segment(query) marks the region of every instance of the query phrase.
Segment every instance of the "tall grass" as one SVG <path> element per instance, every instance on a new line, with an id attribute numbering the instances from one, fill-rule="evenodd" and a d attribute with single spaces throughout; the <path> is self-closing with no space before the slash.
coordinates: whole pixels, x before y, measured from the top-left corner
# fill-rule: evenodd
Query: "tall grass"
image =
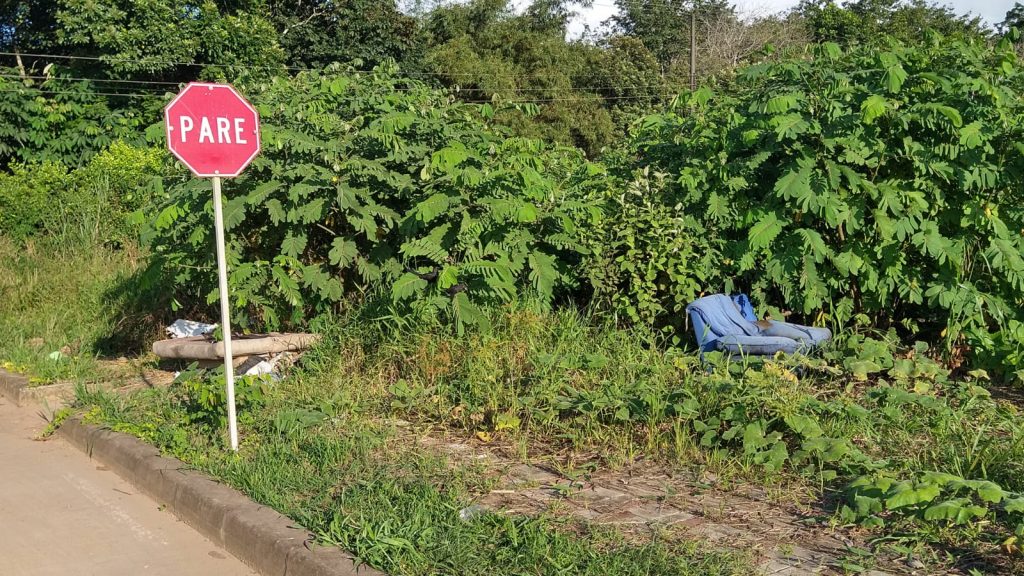
<path id="1" fill-rule="evenodd" d="M 650 461 L 680 472 L 710 470 L 724 481 L 761 483 L 783 494 L 815 488 L 821 496 L 842 491 L 848 480 L 877 471 L 898 479 L 934 470 L 998 482 L 1007 491 L 1024 491 L 1024 430 L 1013 404 L 992 399 L 979 375 L 954 378 L 922 350 L 896 352 L 888 368 L 866 378 L 844 367 L 870 349 L 893 355 L 886 342 L 855 336 L 819 357 L 758 362 L 701 361 L 695 354 L 660 348 L 647 333 L 620 330 L 596 317 L 569 310 L 540 314 L 523 305 L 489 310 L 492 329 L 458 337 L 447 327 L 428 321 L 380 321 L 380 311 L 367 307 L 340 318 L 320 318 L 318 329 L 325 338 L 293 375 L 252 395 L 242 386 L 242 450 L 237 458 L 224 455 L 223 409 L 200 401 L 221 383 L 198 374 L 168 390 L 147 391 L 124 398 L 84 393 L 81 400 L 96 421 L 139 436 L 216 475 L 307 525 L 324 541 L 346 546 L 378 566 L 399 574 L 474 573 L 477 566 L 498 573 L 550 573 L 541 558 L 560 558 L 572 573 L 591 573 L 602 565 L 622 567 L 607 573 L 680 573 L 733 570 L 737 564 L 664 542 L 640 554 L 637 548 L 596 547 L 560 537 L 531 543 L 555 548 L 547 551 L 514 548 L 546 531 L 550 519 L 514 520 L 492 518 L 467 526 L 454 519 L 459 508 L 487 489 L 486 480 L 471 470 L 450 467 L 397 432 L 395 419 L 503 445 L 532 460 L 544 459 L 571 476 L 581 470 Z M 984 547 L 1007 537 L 1006 517 L 994 508 L 987 520 L 962 529 L 930 523 L 912 534 L 925 540 Z"/>
<path id="2" fill-rule="evenodd" d="M 238 455 L 226 451 L 221 431 L 208 428 L 186 386 L 142 391 L 128 398 L 80 389 L 80 398 L 89 419 L 140 436 L 238 488 L 256 500 L 289 515 L 315 534 L 321 544 L 341 546 L 355 554 L 359 560 L 395 576 L 439 574 L 520 575 L 582 574 L 616 576 L 701 575 L 749 574 L 754 571 L 744 553 L 712 550 L 690 542 L 660 539 L 656 534 L 642 542 L 627 542 L 616 529 L 596 527 L 554 516 L 533 517 L 484 513 L 467 517 L 460 514 L 489 484 L 476 470 L 449 462 L 442 456 L 419 448 L 371 413 L 337 395 L 337 387 L 313 395 L 314 383 L 302 383 L 306 396 L 296 405 L 299 378 L 272 388 L 266 400 L 242 415 L 243 438 Z"/>
<path id="3" fill-rule="evenodd" d="M 129 328 L 125 315 L 125 305 L 135 297 L 123 289 L 140 267 L 138 251 L 130 248 L 113 249 L 95 242 L 91 236 L 79 234 L 79 230 L 63 235 L 16 241 L 0 235 L 0 335 L 0 360 L 10 368 L 28 373 L 38 383 L 74 377 L 88 377 L 96 373 L 96 358 L 106 355 L 120 355 L 121 351 L 105 346 L 111 336 Z"/>
<path id="4" fill-rule="evenodd" d="M 392 331 L 358 317 L 327 325 L 325 343 L 310 362 L 316 374 L 293 387 L 295 401 L 336 393 L 376 411 L 474 433 L 521 447 L 522 454 L 595 453 L 603 464 L 620 466 L 638 458 L 691 467 L 713 466 L 716 473 L 739 473 L 771 483 L 800 470 L 795 458 L 781 468 L 752 466 L 751 452 L 742 435 L 725 436 L 730 426 L 762 422 L 768 437 L 777 431 L 791 456 L 802 449 L 804 417 L 811 420 L 824 436 L 845 444 L 833 448 L 850 454 L 822 467 L 849 474 L 871 468 L 870 460 L 883 461 L 890 471 L 945 470 L 968 477 L 992 479 L 1013 490 L 1024 490 L 1024 429 L 1012 404 L 992 399 L 980 382 L 967 375 L 955 378 L 925 354 L 910 351 L 871 380 L 861 380 L 843 366 L 867 346 L 860 337 L 845 347 L 841 342 L 822 359 L 793 358 L 759 363 L 701 361 L 694 353 L 659 347 L 648 332 L 622 330 L 570 309 L 542 315 L 520 306 L 491 310 L 493 329 L 455 339 L 446 328 L 428 323 L 408 323 Z M 871 339 L 870 344 L 892 353 L 887 342 Z"/>

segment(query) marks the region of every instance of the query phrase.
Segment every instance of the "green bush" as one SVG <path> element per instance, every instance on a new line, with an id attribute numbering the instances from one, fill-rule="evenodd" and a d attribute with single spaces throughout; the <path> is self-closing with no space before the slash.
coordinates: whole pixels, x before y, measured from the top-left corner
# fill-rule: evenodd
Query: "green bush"
<path id="1" fill-rule="evenodd" d="M 262 116 L 263 152 L 242 176 L 225 183 L 231 288 L 242 327 L 293 324 L 336 307 L 346 295 L 378 290 L 389 292 L 397 308 L 412 308 L 423 314 L 446 314 L 458 327 L 483 320 L 476 307 L 482 302 L 509 301 L 528 291 L 548 305 L 561 289 L 574 289 L 579 282 L 570 267 L 581 257 L 580 223 L 599 221 L 602 212 L 577 196 L 582 183 L 601 175 L 575 149 L 551 148 L 538 141 L 504 137 L 487 126 L 495 111 L 491 107 L 456 104 L 444 93 L 396 76 L 393 68 L 366 73 L 333 69 L 323 73 L 305 73 L 248 90 Z M 146 236 L 155 256 L 154 261 L 185 306 L 216 298 L 209 182 L 184 175 L 169 187 L 169 200 L 158 207 Z"/>
<path id="2" fill-rule="evenodd" d="M 589 280 L 594 292 L 594 302 L 600 309 L 612 311 L 621 323 L 638 324 L 659 328 L 676 345 L 684 339 L 686 305 L 706 292 L 731 289 L 729 282 L 717 267 L 721 260 L 722 242 L 717 238 L 704 235 L 699 218 L 679 210 L 668 202 L 672 192 L 663 174 L 653 174 L 641 169 L 622 185 L 609 185 L 603 199 L 606 215 L 602 226 L 588 228 L 586 246 L 589 253 L 581 271 Z"/>
<path id="3" fill-rule="evenodd" d="M 42 230 L 49 213 L 58 205 L 57 199 L 69 186 L 71 179 L 67 170 L 62 164 L 51 162 L 34 164 L 12 164 L 10 174 L 0 173 L 0 233 L 19 240 L 35 235 Z"/>
<path id="4" fill-rule="evenodd" d="M 0 168 L 8 167 L 15 162 L 33 163 L 58 162 L 71 167 L 81 166 L 90 160 L 92 156 L 119 139 L 142 136 L 138 129 L 144 125 L 143 116 L 154 115 L 161 97 L 157 95 L 143 99 L 117 99 L 94 82 L 64 77 L 65 71 L 47 68 L 45 79 L 21 79 L 23 72 L 15 68 L 0 67 Z"/>
<path id="5" fill-rule="evenodd" d="M 137 212 L 151 201 L 160 173 L 163 151 L 153 148 L 137 148 L 121 142 L 116 142 L 95 156 L 83 167 L 70 171 L 62 164 L 49 161 L 31 164 L 12 163 L 10 174 L 0 173 L 0 232 L 12 238 L 21 240 L 41 234 L 66 238 L 73 242 L 94 244 L 105 243 L 120 246 L 137 243 L 141 219 Z"/>
<path id="6" fill-rule="evenodd" d="M 122 246 L 138 242 L 142 218 L 137 212 L 150 203 L 156 190 L 165 151 L 155 148 L 140 148 L 118 141 L 92 158 L 89 163 L 71 173 L 68 185 L 57 196 L 59 201 L 53 206 L 46 219 L 46 229 L 52 235 L 62 235 L 73 231 L 95 241 Z"/>
<path id="7" fill-rule="evenodd" d="M 761 64 L 743 69 L 728 94 L 702 89 L 681 98 L 676 111 L 646 118 L 637 129 L 633 146 L 639 164 L 668 175 L 675 193 L 664 195 L 664 204 L 698 219 L 706 235 L 725 244 L 719 266 L 759 300 L 784 304 L 808 317 L 823 307 L 837 324 L 863 313 L 877 326 L 902 325 L 932 340 L 955 344 L 969 329 L 1001 326 L 1018 315 L 1024 295 L 1024 214 L 1021 191 L 1024 185 L 1024 79 L 1014 47 L 1007 39 L 996 46 L 949 41 L 935 34 L 926 45 L 908 47 L 893 42 L 888 49 L 853 48 L 845 52 L 833 44 L 822 45 L 807 59 Z"/>

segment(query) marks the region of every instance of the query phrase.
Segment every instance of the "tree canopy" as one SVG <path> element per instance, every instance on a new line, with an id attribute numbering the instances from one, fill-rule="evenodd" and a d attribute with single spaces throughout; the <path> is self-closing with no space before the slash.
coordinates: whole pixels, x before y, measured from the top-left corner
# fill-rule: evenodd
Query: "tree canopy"
<path id="1" fill-rule="evenodd" d="M 394 61 L 405 75 L 446 90 L 457 100 L 491 103 L 495 121 L 516 134 L 579 147 L 593 157 L 625 134 L 636 119 L 663 106 L 689 85 L 691 14 L 695 23 L 697 78 L 704 83 L 730 82 L 739 65 L 773 60 L 804 48 L 812 41 L 831 41 L 844 45 L 873 43 L 891 37 L 908 44 L 921 43 L 930 29 L 952 38 L 986 41 L 992 36 L 977 17 L 956 15 L 950 8 L 919 0 L 857 0 L 840 5 L 833 0 L 805 0 L 796 10 L 781 14 L 741 14 L 726 0 L 616 0 L 617 13 L 598 30 L 578 39 L 568 38 L 574 12 L 590 4 L 588 0 L 534 0 L 524 5 L 508 0 L 469 0 L 462 2 L 371 0 L 5 0 L 0 3 L 0 63 L 8 68 L 0 104 L 10 123 L 1 130 L 0 165 L 8 163 L 12 149 L 22 157 L 33 157 L 37 132 L 54 130 L 49 121 L 69 114 L 99 132 L 88 141 L 105 142 L 125 126 L 142 126 L 157 121 L 163 98 L 182 82 L 198 79 L 253 83 L 339 62 L 363 71 Z M 1021 24 L 1024 8 L 1018 3 L 1008 14 L 1003 29 Z"/>
<path id="2" fill-rule="evenodd" d="M 869 44 L 887 37 L 892 37 L 901 42 L 912 44 L 920 43 L 929 29 L 952 39 L 985 39 L 990 33 L 978 15 L 957 15 L 951 7 L 923 0 L 855 0 L 841 4 L 833 0 L 803 0 L 795 10 L 806 20 L 813 39 L 819 42 L 832 41 L 842 45 Z"/>
<path id="3" fill-rule="evenodd" d="M 1004 31 L 1013 28 L 1024 29 L 1024 5 L 1017 1 L 1012 8 L 1007 12 L 1004 21 L 999 26 L 1000 30 Z"/>

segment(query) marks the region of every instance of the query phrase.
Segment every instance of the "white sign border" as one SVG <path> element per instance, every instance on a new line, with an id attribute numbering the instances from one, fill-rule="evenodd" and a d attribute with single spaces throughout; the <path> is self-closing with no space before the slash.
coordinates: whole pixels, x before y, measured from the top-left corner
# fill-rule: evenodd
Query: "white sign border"
<path id="1" fill-rule="evenodd" d="M 169 149 L 175 157 L 185 165 L 196 176 L 202 178 L 222 177 L 231 178 L 239 176 L 260 152 L 262 147 L 260 135 L 260 118 L 258 110 L 230 84 L 190 82 L 164 108 L 165 133 Z M 172 144 L 171 133 L 172 128 L 168 116 L 169 110 L 179 100 L 194 87 L 211 89 L 225 88 L 232 92 L 253 114 L 256 121 L 256 146 L 254 151 L 234 173 L 201 173 L 195 170 L 178 152 Z"/>

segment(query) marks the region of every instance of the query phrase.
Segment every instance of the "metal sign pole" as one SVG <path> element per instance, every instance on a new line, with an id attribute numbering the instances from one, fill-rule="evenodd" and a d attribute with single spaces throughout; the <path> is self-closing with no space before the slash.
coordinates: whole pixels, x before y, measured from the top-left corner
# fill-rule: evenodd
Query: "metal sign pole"
<path id="1" fill-rule="evenodd" d="M 236 452 L 239 446 L 236 412 L 230 316 L 230 295 L 228 289 L 225 232 L 221 186 L 222 177 L 237 177 L 252 161 L 260 149 L 259 116 L 257 110 L 230 85 L 191 82 L 164 109 L 165 126 L 168 149 L 199 178 L 212 178 L 218 276 L 225 383 L 230 443 L 231 449 Z"/>
<path id="2" fill-rule="evenodd" d="M 212 178 L 213 184 L 213 197 L 215 220 L 216 246 L 218 267 L 219 285 L 219 295 L 221 311 L 221 328 L 223 337 L 224 353 L 224 370 L 226 386 L 229 431 L 231 450 L 238 451 L 238 436 L 236 414 L 234 380 L 229 311 L 230 307 L 227 277 L 227 267 L 225 249 L 225 239 L 221 192 L 221 178 L 216 176 Z"/>

